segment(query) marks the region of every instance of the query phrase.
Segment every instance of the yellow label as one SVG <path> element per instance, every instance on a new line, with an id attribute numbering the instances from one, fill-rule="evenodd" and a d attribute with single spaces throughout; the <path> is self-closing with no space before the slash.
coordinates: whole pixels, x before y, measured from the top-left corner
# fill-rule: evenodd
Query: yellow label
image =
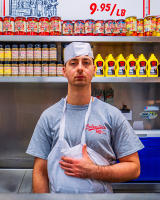
<path id="1" fill-rule="evenodd" d="M 4 67 L 4 75 L 11 75 L 11 67 L 9 65 L 8 67 Z"/>
<path id="2" fill-rule="evenodd" d="M 5 50 L 5 59 L 11 60 L 11 55 L 12 55 L 10 50 L 8 51 Z"/>
<path id="3" fill-rule="evenodd" d="M 4 58 L 4 51 L 2 50 L 0 50 L 0 60 L 3 60 Z"/>
<path id="4" fill-rule="evenodd" d="M 0 76 L 4 75 L 3 74 L 3 65 L 1 66 L 0 64 Z"/>

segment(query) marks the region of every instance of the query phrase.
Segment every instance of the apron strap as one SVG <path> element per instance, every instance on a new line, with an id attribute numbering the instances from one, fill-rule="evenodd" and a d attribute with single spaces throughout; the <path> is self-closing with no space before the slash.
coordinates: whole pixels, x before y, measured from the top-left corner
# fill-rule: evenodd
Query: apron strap
<path id="1" fill-rule="evenodd" d="M 67 102 L 67 95 L 64 100 L 64 104 L 62 117 L 60 121 L 60 126 L 59 135 L 59 139 L 62 140 L 64 139 L 65 123 L 65 114 Z M 84 128 L 82 134 L 81 140 L 81 144 L 84 145 L 86 143 L 85 138 L 85 131 L 86 127 L 89 117 L 91 110 L 91 102 L 93 101 L 93 97 L 91 97 L 87 112 L 86 111 L 85 119 Z"/>

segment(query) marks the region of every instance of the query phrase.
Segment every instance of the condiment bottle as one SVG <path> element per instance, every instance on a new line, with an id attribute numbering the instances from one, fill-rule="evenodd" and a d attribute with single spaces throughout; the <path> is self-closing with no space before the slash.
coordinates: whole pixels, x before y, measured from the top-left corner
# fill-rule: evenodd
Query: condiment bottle
<path id="1" fill-rule="evenodd" d="M 50 61 L 49 66 L 49 76 L 56 76 L 57 72 L 56 61 Z"/>
<path id="2" fill-rule="evenodd" d="M 64 66 L 62 61 L 58 61 L 57 64 L 57 76 L 63 76 L 63 68 Z"/>
<path id="3" fill-rule="evenodd" d="M 5 61 L 4 64 L 4 76 L 11 76 L 12 70 L 11 65 L 11 61 Z"/>
<path id="4" fill-rule="evenodd" d="M 137 75 L 136 58 L 135 60 L 135 57 L 132 55 L 134 54 L 130 54 L 126 59 L 126 71 L 127 77 L 136 77 Z"/>
<path id="5" fill-rule="evenodd" d="M 42 76 L 48 76 L 48 62 L 46 61 L 42 61 Z"/>
<path id="6" fill-rule="evenodd" d="M 42 44 L 42 61 L 49 61 L 49 53 L 48 44 Z"/>
<path id="7" fill-rule="evenodd" d="M 37 43 L 39 44 L 35 44 L 34 49 L 34 61 L 41 61 L 41 44 Z"/>
<path id="8" fill-rule="evenodd" d="M 12 47 L 12 61 L 18 61 L 19 59 L 19 52 L 18 45 L 17 44 L 13 44 Z"/>
<path id="9" fill-rule="evenodd" d="M 26 68 L 26 76 L 33 76 L 33 61 L 27 61 Z"/>
<path id="10" fill-rule="evenodd" d="M 26 62 L 24 61 L 19 61 L 19 76 L 25 76 L 26 74 Z"/>
<path id="11" fill-rule="evenodd" d="M 55 60 L 56 62 L 57 58 L 57 48 L 56 44 L 52 43 L 53 44 L 49 44 L 49 60 L 51 61 Z"/>
<path id="12" fill-rule="evenodd" d="M 19 61 L 26 61 L 26 45 L 24 44 L 20 44 L 19 49 Z"/>
<path id="13" fill-rule="evenodd" d="M 18 76 L 19 74 L 19 66 L 18 61 L 12 61 L 12 76 Z"/>
<path id="14" fill-rule="evenodd" d="M 34 76 L 41 76 L 41 62 L 39 61 L 35 61 L 34 64 Z"/>
<path id="15" fill-rule="evenodd" d="M 4 49 L 2 44 L 0 44 L 0 61 L 4 61 Z"/>
<path id="16" fill-rule="evenodd" d="M 147 77 L 147 61 L 143 54 L 140 54 L 138 58 L 136 63 L 137 65 L 137 73 L 138 77 Z"/>
<path id="17" fill-rule="evenodd" d="M 150 58 L 148 60 L 148 70 L 147 71 L 148 77 L 158 77 L 158 60 L 155 56 L 154 54 L 151 54 Z"/>
<path id="18" fill-rule="evenodd" d="M 121 77 L 126 77 L 126 61 L 121 53 L 117 58 L 116 61 L 116 76 Z"/>
<path id="19" fill-rule="evenodd" d="M 34 53 L 33 48 L 33 44 L 29 43 L 28 45 L 27 43 L 27 61 L 33 61 L 34 59 Z"/>
<path id="20" fill-rule="evenodd" d="M 96 65 L 96 70 L 95 77 L 104 77 L 104 61 L 101 55 L 99 54 L 98 54 L 95 59 L 94 62 L 95 67 Z"/>
<path id="21" fill-rule="evenodd" d="M 11 46 L 8 44 L 6 44 L 5 46 L 5 50 L 4 53 L 5 51 L 4 57 L 5 55 L 5 61 L 11 61 L 12 57 Z"/>
<path id="22" fill-rule="evenodd" d="M 0 62 L 0 76 L 3 76 L 4 72 L 4 68 L 3 63 L 5 62 L 1 61 Z"/>
<path id="23" fill-rule="evenodd" d="M 114 77 L 115 75 L 115 60 L 112 54 L 109 54 L 105 59 L 104 72 L 104 76 L 109 77 Z"/>

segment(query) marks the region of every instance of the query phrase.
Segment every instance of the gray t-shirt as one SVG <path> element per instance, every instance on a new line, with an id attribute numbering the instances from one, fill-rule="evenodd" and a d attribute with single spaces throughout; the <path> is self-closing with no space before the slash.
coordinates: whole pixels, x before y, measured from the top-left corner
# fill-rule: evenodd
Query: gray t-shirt
<path id="1" fill-rule="evenodd" d="M 134 153 L 143 148 L 143 145 L 128 122 L 123 115 L 117 108 L 98 99 L 94 98 L 91 107 L 91 111 L 88 122 L 86 128 L 86 142 L 87 146 L 100 154 L 107 159 L 110 164 L 114 164 L 116 160 L 120 158 Z M 56 143 L 59 136 L 59 132 L 60 122 L 62 116 L 62 112 L 64 104 L 64 99 L 62 99 L 55 104 L 44 111 L 41 116 L 36 126 L 32 137 L 26 153 L 39 158 L 46 159 L 51 151 L 54 147 Z M 67 104 L 66 110 L 65 133 L 65 138 L 70 146 L 73 147 L 81 142 L 81 137 L 84 126 L 84 120 L 88 105 L 83 105 L 83 106 Z"/>

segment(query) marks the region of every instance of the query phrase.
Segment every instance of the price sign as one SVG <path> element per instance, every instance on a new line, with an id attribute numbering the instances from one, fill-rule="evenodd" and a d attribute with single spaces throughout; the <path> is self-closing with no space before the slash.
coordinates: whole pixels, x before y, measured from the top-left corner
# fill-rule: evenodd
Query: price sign
<path id="1" fill-rule="evenodd" d="M 76 20 L 80 19 L 84 20 L 89 19 L 99 20 L 116 19 L 123 19 L 130 16 L 135 16 L 142 19 L 144 10 L 143 6 L 145 0 L 79 0 L 81 1 L 75 0 L 51 0 L 53 1 L 45 0 L 0 0 L 0 16 L 9 16 L 7 15 L 16 16 L 23 16 L 27 17 L 30 16 L 45 17 L 60 16 L 64 20 Z M 152 0 L 155 1 L 157 0 Z M 158 5 L 157 8 L 158 10 Z"/>

